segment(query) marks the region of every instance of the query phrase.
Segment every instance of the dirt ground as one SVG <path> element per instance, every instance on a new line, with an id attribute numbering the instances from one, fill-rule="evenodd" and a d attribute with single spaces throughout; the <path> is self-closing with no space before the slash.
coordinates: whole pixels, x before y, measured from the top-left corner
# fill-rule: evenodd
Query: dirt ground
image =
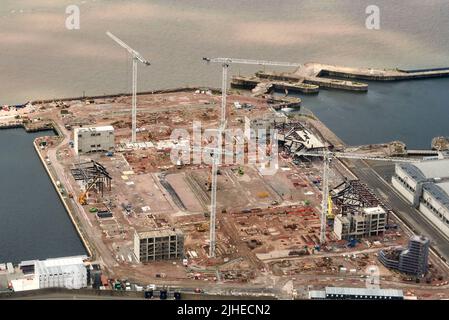
<path id="1" fill-rule="evenodd" d="M 174 281 L 199 281 L 250 282 L 263 273 L 268 277 L 291 277 L 308 279 L 311 285 L 322 285 L 323 276 L 341 277 L 349 283 L 360 282 L 368 266 L 377 265 L 380 275 L 389 281 L 408 283 L 403 277 L 381 266 L 376 256 L 380 249 L 406 244 L 407 239 L 401 229 L 381 237 L 359 242 L 355 248 L 347 248 L 347 241 L 337 241 L 331 229 L 327 227 L 326 246 L 319 246 L 321 189 L 322 168 L 320 161 L 295 164 L 290 157 L 280 153 L 278 171 L 273 175 L 262 175 L 256 164 L 223 165 L 219 169 L 217 195 L 217 258 L 208 258 L 211 166 L 207 164 L 190 164 L 174 165 L 170 158 L 171 147 L 169 139 L 174 129 L 182 128 L 191 133 L 193 121 L 202 121 L 203 128 L 217 128 L 221 96 L 207 92 L 180 92 L 138 96 L 138 142 L 149 144 L 144 147 L 130 148 L 128 144 L 130 137 L 130 97 L 109 98 L 92 101 L 74 101 L 49 103 L 21 111 L 20 116 L 49 118 L 55 121 L 68 138 L 58 146 L 56 156 L 73 193 L 70 198 L 75 207 L 79 208 L 79 219 L 85 219 L 94 234 L 98 235 L 114 262 L 106 266 L 114 277 L 132 278 L 147 284 L 158 278 Z M 183 266 L 181 261 L 166 261 L 143 264 L 138 263 L 133 252 L 134 229 L 177 227 L 185 234 L 184 251 L 189 266 Z M 73 128 L 80 126 L 114 125 L 117 150 L 112 157 L 101 153 L 77 156 L 69 144 L 73 139 Z M 86 206 L 75 205 L 83 184 L 74 180 L 71 171 L 76 164 L 92 160 L 104 165 L 112 179 L 111 190 L 105 190 L 103 196 L 96 190 L 90 190 Z M 243 128 L 244 118 L 254 119 L 272 114 L 265 99 L 233 94 L 228 97 L 228 128 Z M 422 285 L 434 286 L 447 280 L 446 275 L 435 264 L 429 276 L 431 282 Z M 330 178 L 332 185 L 337 185 L 346 177 L 333 166 Z M 108 210 L 113 213 L 111 218 L 100 218 L 91 212 L 92 208 Z M 49 143 L 42 150 L 45 156 L 57 143 L 42 137 Z M 251 108 L 234 109 L 234 101 L 251 104 Z"/>

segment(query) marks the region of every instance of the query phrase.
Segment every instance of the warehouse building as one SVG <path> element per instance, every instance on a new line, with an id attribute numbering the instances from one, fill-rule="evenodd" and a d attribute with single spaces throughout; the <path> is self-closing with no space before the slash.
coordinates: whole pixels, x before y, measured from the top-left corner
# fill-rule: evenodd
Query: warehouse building
<path id="1" fill-rule="evenodd" d="M 139 262 L 144 262 L 161 260 L 178 259 L 183 258 L 184 252 L 184 236 L 181 231 L 173 228 L 168 228 L 166 229 L 150 230 L 141 232 L 135 231 L 134 238 L 134 254 Z"/>
<path id="2" fill-rule="evenodd" d="M 114 128 L 111 126 L 101 126 L 99 127 L 88 127 L 76 128 L 74 131 L 74 147 L 76 154 L 82 154 L 92 152 L 102 151 L 109 152 L 114 150 Z"/>
<path id="3" fill-rule="evenodd" d="M 428 260 L 430 241 L 425 237 L 415 235 L 411 237 L 407 248 L 401 248 L 389 250 L 381 250 L 378 257 L 380 262 L 388 268 L 396 270 L 400 272 L 418 277 L 422 277 L 428 272 Z"/>
<path id="4" fill-rule="evenodd" d="M 392 184 L 402 195 L 442 232 L 449 235 L 449 159 L 439 159 L 437 160 L 428 160 L 418 163 L 396 164 L 394 176 L 392 178 Z"/>
<path id="5" fill-rule="evenodd" d="M 369 288 L 360 288 L 338 287 L 327 287 L 323 290 L 313 290 L 309 292 L 309 299 L 317 300 L 321 300 L 325 299 L 330 300 L 404 300 L 403 290 L 391 289 Z"/>
<path id="6" fill-rule="evenodd" d="M 382 207 L 378 206 L 377 207 L 365 208 L 361 208 L 359 212 L 350 212 L 345 215 L 340 214 L 335 217 L 334 222 L 334 232 L 339 240 L 346 239 L 367 237 L 380 235 L 385 231 L 387 220 L 387 213 Z"/>
<path id="7" fill-rule="evenodd" d="M 447 235 L 449 235 L 449 181 L 444 181 L 446 182 L 424 184 L 423 187 L 421 200 L 419 206 L 419 211 L 423 213 L 435 226 Z"/>

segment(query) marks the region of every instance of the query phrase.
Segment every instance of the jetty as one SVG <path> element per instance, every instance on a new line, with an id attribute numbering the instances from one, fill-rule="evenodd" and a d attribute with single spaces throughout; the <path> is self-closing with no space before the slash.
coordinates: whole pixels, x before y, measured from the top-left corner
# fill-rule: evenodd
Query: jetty
<path id="1" fill-rule="evenodd" d="M 237 88 L 251 89 L 254 96 L 260 96 L 275 90 L 280 91 L 301 93 L 304 94 L 317 94 L 321 88 L 326 89 L 332 89 L 356 92 L 368 92 L 368 84 L 358 80 L 375 81 L 397 81 L 419 79 L 449 77 L 449 68 L 418 69 L 414 70 L 392 69 L 356 68 L 310 62 L 300 66 L 294 72 L 283 72 L 261 71 L 256 72 L 254 76 L 234 76 L 231 81 L 231 86 Z"/>

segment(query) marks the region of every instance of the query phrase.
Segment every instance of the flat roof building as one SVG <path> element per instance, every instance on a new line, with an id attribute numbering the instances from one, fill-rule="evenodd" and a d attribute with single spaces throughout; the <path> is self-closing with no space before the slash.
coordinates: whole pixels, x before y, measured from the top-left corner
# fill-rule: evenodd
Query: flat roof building
<path id="1" fill-rule="evenodd" d="M 159 229 L 144 231 L 135 231 L 134 238 L 134 254 L 139 262 L 144 262 L 161 260 L 182 259 L 184 254 L 184 236 L 181 230 L 172 228 L 168 228 L 164 229 Z"/>
<path id="2" fill-rule="evenodd" d="M 114 150 L 114 128 L 111 126 L 100 126 L 98 127 L 86 127 L 76 128 L 74 131 L 74 147 L 76 154 L 80 154 L 93 152 L 104 151 L 109 152 Z"/>

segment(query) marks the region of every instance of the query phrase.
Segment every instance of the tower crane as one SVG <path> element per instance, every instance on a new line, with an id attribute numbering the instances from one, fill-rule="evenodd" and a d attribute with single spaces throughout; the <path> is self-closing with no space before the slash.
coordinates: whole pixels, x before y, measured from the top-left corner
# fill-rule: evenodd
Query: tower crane
<path id="1" fill-rule="evenodd" d="M 416 159 L 411 159 L 391 157 L 384 157 L 366 156 L 358 154 L 351 153 L 337 152 L 333 152 L 327 149 L 323 151 L 305 152 L 301 152 L 296 155 L 303 156 L 322 157 L 323 159 L 322 191 L 321 215 L 320 220 L 321 221 L 320 228 L 320 243 L 325 244 L 326 221 L 326 217 L 328 213 L 329 185 L 329 172 L 330 162 L 335 158 L 347 159 L 360 160 L 370 160 L 391 162 L 398 163 L 406 163 L 419 162 L 422 160 Z"/>
<path id="2" fill-rule="evenodd" d="M 136 125 L 137 103 L 137 65 L 139 61 L 146 66 L 150 66 L 150 62 L 141 56 L 137 51 L 133 49 L 117 37 L 107 30 L 106 34 L 119 45 L 124 48 L 128 51 L 132 58 L 132 133 L 131 142 L 134 143 L 136 142 Z"/>
<path id="3" fill-rule="evenodd" d="M 285 62 L 281 62 L 265 60 L 242 59 L 234 58 L 213 58 L 203 57 L 203 61 L 210 63 L 220 63 L 222 66 L 222 84 L 221 88 L 222 92 L 221 115 L 223 130 L 225 125 L 226 107 L 227 85 L 227 79 L 228 69 L 231 64 L 261 65 L 266 66 L 294 67 L 300 67 L 303 65 L 298 63 Z"/>
<path id="4" fill-rule="evenodd" d="M 221 150 L 222 146 L 222 136 L 226 126 L 226 109 L 227 87 L 227 81 L 228 69 L 231 64 L 265 65 L 273 66 L 292 67 L 300 67 L 301 64 L 296 63 L 269 61 L 265 60 L 237 59 L 233 58 L 211 58 L 203 57 L 203 61 L 210 63 L 220 63 L 222 66 L 222 89 L 221 109 L 220 126 L 218 130 L 217 141 L 218 145 L 217 148 L 213 154 L 212 171 L 211 200 L 210 227 L 210 244 L 209 257 L 215 257 L 215 252 L 216 236 L 215 231 L 216 209 L 217 176 L 219 162 L 219 158 L 222 154 Z"/>

